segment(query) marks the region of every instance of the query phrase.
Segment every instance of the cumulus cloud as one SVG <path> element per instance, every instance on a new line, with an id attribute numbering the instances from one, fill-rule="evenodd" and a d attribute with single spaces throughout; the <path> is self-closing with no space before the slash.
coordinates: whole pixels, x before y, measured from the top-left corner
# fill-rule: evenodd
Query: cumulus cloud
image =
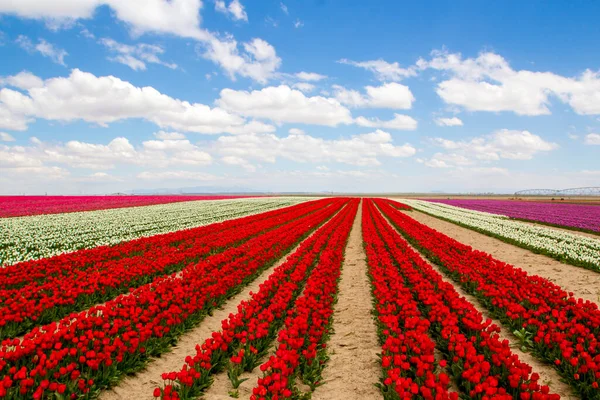
<path id="1" fill-rule="evenodd" d="M 146 63 L 150 63 L 162 65 L 172 69 L 176 69 L 178 64 L 172 63 L 168 63 L 160 60 L 159 56 L 164 53 L 164 49 L 157 45 L 144 44 L 128 45 L 121 43 L 109 38 L 102 38 L 99 42 L 103 45 L 114 55 L 108 58 L 109 60 L 121 63 L 128 66 L 134 70 L 146 70 Z"/>
<path id="2" fill-rule="evenodd" d="M 310 83 L 306 82 L 299 82 L 294 84 L 293 83 L 293 88 L 297 89 L 305 93 L 308 93 L 312 91 L 316 88 L 316 86 Z"/>
<path id="3" fill-rule="evenodd" d="M 280 66 L 281 62 L 272 45 L 259 38 L 240 44 L 230 35 L 221 37 L 201 27 L 200 11 L 202 6 L 202 0 L 130 0 L 126 1 L 116 0 L 57 0 L 49 3 L 35 0 L 21 0 L 10 2 L 0 2 L 0 14 L 12 14 L 23 18 L 40 19 L 57 26 L 66 25 L 80 19 L 92 18 L 96 9 L 101 6 L 107 6 L 111 8 L 115 17 L 126 24 L 134 38 L 146 33 L 159 33 L 194 39 L 199 42 L 198 52 L 203 57 L 219 65 L 231 79 L 235 79 L 238 75 L 252 79 L 260 83 L 266 83 Z M 228 14 L 237 19 L 248 19 L 239 0 L 232 0 L 226 8 Z M 133 68 L 142 69 L 140 61 L 145 61 L 130 54 L 117 56 L 120 60 Z"/>
<path id="4" fill-rule="evenodd" d="M 409 116 L 395 113 L 393 119 L 387 121 L 376 118 L 357 117 L 355 120 L 356 124 L 363 127 L 375 128 L 379 128 L 399 130 L 414 130 L 417 128 L 418 122 L 413 118 Z"/>
<path id="5" fill-rule="evenodd" d="M 600 115 L 600 72 L 587 70 L 577 77 L 565 77 L 549 72 L 537 72 L 526 70 L 514 70 L 502 56 L 489 52 L 482 53 L 476 58 L 463 59 L 460 53 L 450 53 L 443 51 L 434 51 L 430 60 L 420 59 L 416 65 L 422 69 L 430 68 L 451 73 L 451 78 L 438 83 L 436 92 L 446 103 L 463 107 L 473 111 L 489 111 L 494 112 L 509 111 L 521 115 L 546 115 L 551 113 L 549 106 L 551 96 L 571 106 L 576 113 L 583 115 Z"/>
<path id="6" fill-rule="evenodd" d="M 13 136 L 5 132 L 0 132 L 0 141 L 8 142 L 12 142 L 16 140 Z"/>
<path id="7" fill-rule="evenodd" d="M 159 131 L 154 133 L 154 135 L 157 139 L 162 140 L 177 140 L 186 139 L 186 137 L 184 134 L 177 132 L 173 132 Z"/>
<path id="8" fill-rule="evenodd" d="M 600 145 L 600 134 L 592 133 L 585 135 L 584 143 L 588 145 Z"/>
<path id="9" fill-rule="evenodd" d="M 231 79 L 235 80 L 237 75 L 249 78 L 261 83 L 265 83 L 274 76 L 275 72 L 281 65 L 281 60 L 277 55 L 274 47 L 262 39 L 255 38 L 248 42 L 242 44 L 243 49 L 241 52 L 236 40 L 230 34 L 222 38 L 213 36 L 208 40 L 198 46 L 197 51 L 201 56 L 214 62 L 223 68 Z"/>
<path id="10" fill-rule="evenodd" d="M 203 166 L 212 164 L 212 156 L 187 140 L 172 140 L 174 139 L 144 141 L 140 146 L 134 146 L 127 138 L 117 137 L 106 144 L 92 143 L 73 140 L 65 143 L 47 143 L 34 138 L 29 146 L 9 146 L 1 145 L 3 160 L 2 167 L 7 168 L 38 167 L 50 168 L 55 166 L 97 170 L 113 169 L 122 165 L 133 165 L 160 168 L 185 165 L 190 166 Z"/>
<path id="11" fill-rule="evenodd" d="M 324 79 L 328 77 L 327 76 L 312 72 L 306 72 L 302 71 L 295 74 L 294 75 L 299 79 L 303 81 L 319 81 Z"/>
<path id="12" fill-rule="evenodd" d="M 350 111 L 335 99 L 318 96 L 308 97 L 299 90 L 295 90 L 286 85 L 282 85 L 275 87 L 268 87 L 250 92 L 246 91 L 238 91 L 230 89 L 223 89 L 216 103 L 225 110 L 249 117 L 269 119 L 278 122 L 301 123 L 332 126 L 343 124 L 349 124 L 353 122 Z"/>
<path id="13" fill-rule="evenodd" d="M 179 170 L 177 171 L 162 171 L 158 172 L 154 171 L 145 171 L 138 174 L 137 178 L 144 180 L 151 181 L 167 181 L 165 180 L 174 181 L 211 181 L 221 179 L 214 175 L 208 173 L 196 171 L 191 171 Z"/>
<path id="14" fill-rule="evenodd" d="M 109 123 L 124 119 L 139 118 L 152 122 L 163 128 L 167 127 L 177 130 L 210 134 L 225 133 L 272 132 L 274 127 L 255 121 L 248 121 L 221 108 L 214 108 L 198 103 L 191 103 L 162 94 L 152 87 L 138 87 L 113 76 L 98 77 L 93 74 L 74 69 L 68 77 L 51 78 L 43 81 L 26 73 L 3 79 L 5 83 L 12 85 L 26 93 L 8 88 L 0 88 L 0 128 L 25 130 L 29 121 L 36 118 L 68 122 L 82 120 L 105 126 Z"/>
<path id="15" fill-rule="evenodd" d="M 217 0 L 215 3 L 215 10 L 228 16 L 234 20 L 238 21 L 239 20 L 248 21 L 247 13 L 245 12 L 244 7 L 239 0 L 232 0 L 227 7 L 224 0 Z"/>
<path id="16" fill-rule="evenodd" d="M 18 1 L 6 1 L 0 2 L 0 13 L 12 14 L 24 18 L 45 20 L 51 24 L 63 24 L 80 19 L 88 19 L 92 18 L 96 9 L 101 6 L 106 6 L 110 7 L 118 19 L 126 23 L 134 35 L 139 35 L 150 32 L 159 33 L 167 33 L 190 38 L 201 39 L 206 38 L 206 32 L 200 29 L 200 11 L 202 4 L 202 0 L 130 0 L 126 1 L 116 0 L 55 0 L 51 2 L 32 0 L 20 0 Z"/>
<path id="17" fill-rule="evenodd" d="M 43 39 L 39 39 L 38 43 L 34 44 L 29 37 L 23 35 L 19 35 L 16 40 L 16 43 L 22 48 L 28 52 L 32 54 L 36 52 L 41 54 L 41 55 L 50 59 L 55 63 L 66 66 L 64 59 L 68 54 L 64 49 L 61 49 L 48 42 Z"/>
<path id="18" fill-rule="evenodd" d="M 434 122 L 439 126 L 463 126 L 463 121 L 457 117 L 453 117 L 451 118 L 437 118 Z"/>
<path id="19" fill-rule="evenodd" d="M 503 159 L 524 160 L 530 160 L 537 154 L 541 152 L 548 152 L 558 148 L 557 143 L 547 142 L 541 137 L 526 131 L 511 130 L 503 129 L 488 135 L 474 138 L 470 140 L 456 141 L 440 138 L 431 139 L 431 143 L 446 150 L 446 153 L 438 152 L 430 159 L 423 162 L 430 167 L 442 168 L 473 165 L 479 162 L 491 162 Z"/>
<path id="20" fill-rule="evenodd" d="M 374 73 L 377 79 L 381 81 L 399 81 L 408 77 L 412 77 L 417 75 L 417 69 L 414 65 L 408 68 L 401 68 L 398 62 L 391 63 L 387 62 L 382 59 L 358 62 L 346 59 L 340 59 L 338 63 L 350 65 L 368 70 Z"/>
<path id="21" fill-rule="evenodd" d="M 386 83 L 380 86 L 365 86 L 365 95 L 355 90 L 350 90 L 338 85 L 333 85 L 334 94 L 335 98 L 341 103 L 356 108 L 377 108 L 400 109 L 410 109 L 415 98 L 410 90 L 407 86 L 397 83 Z"/>
<path id="22" fill-rule="evenodd" d="M 215 151 L 223 156 L 234 157 L 243 160 L 254 160 L 260 162 L 275 163 L 278 158 L 282 158 L 300 162 L 310 162 L 314 163 L 335 162 L 361 166 L 380 165 L 379 157 L 401 158 L 413 156 L 417 150 L 409 144 L 394 145 L 392 137 L 388 132 L 378 130 L 374 132 L 353 136 L 349 138 L 330 140 L 314 137 L 303 132 L 293 131 L 286 137 L 280 137 L 270 134 L 227 136 L 219 137 L 215 145 Z"/>

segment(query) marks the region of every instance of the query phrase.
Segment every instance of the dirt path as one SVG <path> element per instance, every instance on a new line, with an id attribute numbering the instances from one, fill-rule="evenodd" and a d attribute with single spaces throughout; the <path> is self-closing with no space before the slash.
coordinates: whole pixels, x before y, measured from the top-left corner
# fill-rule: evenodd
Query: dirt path
<path id="1" fill-rule="evenodd" d="M 345 251 L 345 257 L 339 287 L 338 301 L 334 308 L 333 323 L 334 332 L 328 343 L 331 358 L 323 372 L 323 385 L 318 387 L 313 394 L 312 399 L 317 400 L 355 400 L 381 399 L 381 395 L 374 384 L 378 383 L 381 375 L 377 354 L 382 351 L 378 341 L 376 327 L 372 315 L 371 290 L 367 274 L 366 256 L 362 244 L 362 212 L 360 206 Z"/>
<path id="2" fill-rule="evenodd" d="M 575 296 L 600 304 L 600 273 L 562 263 L 551 258 L 510 244 L 449 222 L 444 221 L 414 210 L 405 214 L 430 227 L 462 243 L 489 254 L 501 261 L 508 263 L 520 268 L 529 274 L 541 276 L 553 282 L 569 292 L 573 292 Z"/>
<path id="3" fill-rule="evenodd" d="M 238 294 L 229 299 L 222 308 L 215 310 L 211 316 L 207 316 L 199 326 L 189 331 L 179 338 L 176 345 L 172 347 L 172 351 L 162 354 L 160 358 L 153 358 L 146 369 L 124 379 L 116 386 L 101 393 L 99 400 L 140 400 L 144 399 L 153 400 L 153 389 L 163 383 L 161 373 L 180 370 L 184 363 L 185 357 L 196 353 L 195 346 L 204 342 L 214 331 L 221 331 L 221 321 L 227 318 L 230 313 L 236 313 L 238 304 L 243 300 L 251 299 L 250 292 L 257 292 L 260 286 L 275 269 L 286 261 L 288 257 L 296 251 L 300 245 L 299 243 L 295 248 L 290 251 L 273 266 L 264 271 Z M 227 394 L 228 388 L 219 398 L 230 398 Z M 309 236 L 313 235 L 316 231 Z"/>
<path id="4" fill-rule="evenodd" d="M 473 305 L 475 309 L 484 315 L 484 317 L 491 319 L 501 330 L 500 335 L 501 339 L 507 339 L 511 345 L 512 352 L 518 356 L 520 360 L 528 364 L 533 368 L 533 372 L 537 372 L 540 376 L 540 382 L 549 386 L 552 392 L 561 396 L 561 399 L 568 400 L 572 400 L 581 399 L 573 391 L 569 385 L 561 381 L 561 377 L 553 367 L 541 361 L 532 355 L 523 351 L 515 344 L 519 341 L 509 330 L 498 321 L 491 317 L 487 310 L 475 297 L 468 294 L 459 286 L 457 285 L 449 278 L 435 265 L 430 262 L 417 250 L 411 245 L 407 243 L 412 249 L 421 255 L 422 259 L 430 265 L 439 273 L 444 281 L 450 283 L 460 295 Z M 415 211 L 408 214 L 413 215 Z M 390 221 L 384 216 L 385 220 Z M 393 229 L 397 230 L 390 224 Z"/>

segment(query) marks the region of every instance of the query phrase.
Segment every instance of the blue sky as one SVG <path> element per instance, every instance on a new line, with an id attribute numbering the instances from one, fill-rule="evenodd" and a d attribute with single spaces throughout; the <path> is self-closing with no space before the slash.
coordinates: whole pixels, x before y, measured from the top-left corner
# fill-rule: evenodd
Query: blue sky
<path id="1" fill-rule="evenodd" d="M 192 0 L 56 0 L 50 3 L 38 0 L 0 1 L 0 194 L 88 194 L 159 188 L 211 187 L 279 191 L 418 192 L 507 192 L 534 187 L 560 188 L 600 185 L 600 72 L 598 2 L 556 2 L 544 3 L 512 1 L 496 2 L 448 1 L 415 2 Z"/>

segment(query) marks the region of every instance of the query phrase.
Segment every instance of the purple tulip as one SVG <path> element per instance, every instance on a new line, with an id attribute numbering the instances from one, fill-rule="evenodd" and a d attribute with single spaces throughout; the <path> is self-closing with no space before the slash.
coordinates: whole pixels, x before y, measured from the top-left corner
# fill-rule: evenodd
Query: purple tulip
<path id="1" fill-rule="evenodd" d="M 600 232 L 600 206 L 595 205 L 575 204 L 562 204 L 527 201 L 505 200 L 475 199 L 427 199 L 427 201 L 435 202 L 485 212 L 505 215 L 512 218 L 541 222 L 549 224 L 575 228 L 592 231 Z"/>

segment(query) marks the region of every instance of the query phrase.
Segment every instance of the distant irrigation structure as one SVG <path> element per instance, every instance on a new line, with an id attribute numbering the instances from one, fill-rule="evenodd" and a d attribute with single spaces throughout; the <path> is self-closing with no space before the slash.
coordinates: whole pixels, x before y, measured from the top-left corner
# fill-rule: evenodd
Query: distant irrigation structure
<path id="1" fill-rule="evenodd" d="M 523 190 L 515 192 L 515 196 L 556 196 L 571 197 L 576 196 L 587 197 L 587 196 L 591 197 L 600 196 L 600 187 L 582 187 L 578 188 L 572 188 L 559 190 L 553 189 L 531 189 Z"/>

